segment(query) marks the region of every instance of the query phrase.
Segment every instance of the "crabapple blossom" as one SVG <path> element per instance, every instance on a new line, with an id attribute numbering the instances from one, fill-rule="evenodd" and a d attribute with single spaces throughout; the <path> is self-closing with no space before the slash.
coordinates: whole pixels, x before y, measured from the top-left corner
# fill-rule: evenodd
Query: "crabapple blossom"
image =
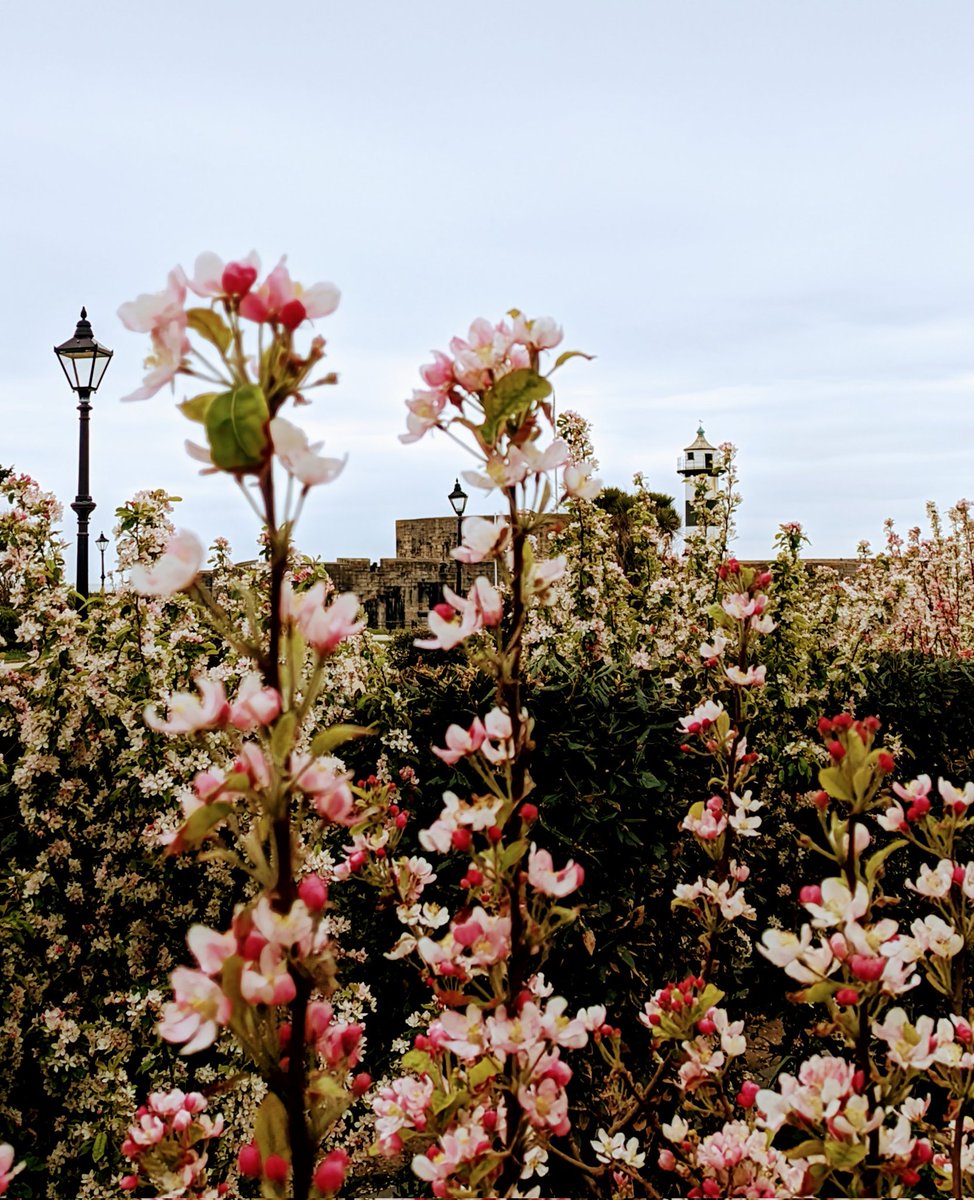
<path id="1" fill-rule="evenodd" d="M 146 725 L 155 732 L 171 735 L 196 732 L 223 727 L 229 719 L 230 707 L 225 694 L 222 682 L 201 677 L 196 682 L 199 697 L 186 693 L 174 693 L 169 696 L 167 704 L 169 716 L 167 720 L 162 720 L 153 704 L 146 708 L 144 716 Z"/>
<path id="2" fill-rule="evenodd" d="M 406 402 L 409 411 L 407 417 L 407 432 L 398 436 L 401 443 L 408 444 L 418 441 L 429 431 L 439 426 L 441 415 L 446 403 L 446 397 L 442 392 L 433 390 L 414 390 L 412 398 Z"/>
<path id="3" fill-rule="evenodd" d="M 308 753 L 296 751 L 289 758 L 289 769 L 295 786 L 311 797 L 313 805 L 320 816 L 337 824 L 349 826 L 354 825 L 358 818 L 355 811 L 354 798 L 349 786 L 351 772 L 341 772 L 330 765 L 329 760 L 314 757 Z"/>
<path id="4" fill-rule="evenodd" d="M 535 597 L 542 604 L 547 605 L 554 602 L 553 585 L 563 577 L 567 568 L 567 559 L 563 554 L 554 558 L 533 564 L 527 575 L 525 585 L 528 592 Z"/>
<path id="5" fill-rule="evenodd" d="M 174 380 L 190 347 L 187 335 L 187 318 L 184 306 L 187 282 L 184 272 L 178 267 L 170 272 L 166 288 L 157 293 L 140 295 L 136 300 L 124 303 L 118 308 L 118 316 L 126 328 L 135 332 L 149 333 L 152 341 L 152 352 L 145 364 L 149 369 L 143 381 L 143 386 L 122 399 L 129 401 L 150 399 L 166 384 Z"/>
<path id="6" fill-rule="evenodd" d="M 347 462 L 347 454 L 342 458 L 326 458 L 317 453 L 323 443 L 309 444 L 307 436 L 302 430 L 284 418 L 276 417 L 269 422 L 269 429 L 275 454 L 287 472 L 308 488 L 316 485 L 330 483 L 341 473 Z"/>
<path id="7" fill-rule="evenodd" d="M 974 782 L 966 782 L 961 789 L 957 787 L 948 781 L 941 778 L 938 782 L 938 791 L 945 804 L 954 815 L 961 815 L 966 812 L 974 801 Z"/>
<path id="8" fill-rule="evenodd" d="M 360 632 L 366 625 L 365 620 L 355 620 L 361 607 L 354 593 L 344 593 L 336 597 L 328 607 L 324 607 L 327 590 L 324 582 L 319 582 L 305 592 L 296 595 L 287 589 L 282 597 L 282 619 L 296 625 L 307 643 L 323 656 L 332 653 L 340 643 Z"/>
<path id="9" fill-rule="evenodd" d="M 187 943 L 201 970 L 208 976 L 214 976 L 219 974 L 226 959 L 237 952 L 237 938 L 232 932 L 220 933 L 200 924 L 193 924 L 187 934 Z"/>
<path id="10" fill-rule="evenodd" d="M 941 859 L 933 870 L 925 863 L 921 863 L 919 875 L 916 881 L 908 880 L 906 886 L 926 897 L 936 899 L 942 898 L 948 894 L 953 884 L 954 863 L 949 860 Z"/>
<path id="11" fill-rule="evenodd" d="M 530 848 L 528 864 L 528 882 L 538 891 L 546 895 L 562 899 L 581 886 L 584 881 L 584 869 L 570 860 L 560 871 L 555 871 L 551 854 L 545 850 L 539 850 L 533 842 Z"/>
<path id="12" fill-rule="evenodd" d="M 840 877 L 831 877 L 823 881 L 821 888 L 821 900 L 817 902 L 808 900 L 803 903 L 812 918 L 812 927 L 819 929 L 828 928 L 845 923 L 857 921 L 866 913 L 869 903 L 868 893 L 862 880 L 856 882 L 855 894 L 851 892 L 845 879 Z"/>
<path id="13" fill-rule="evenodd" d="M 679 718 L 679 725 L 686 733 L 696 733 L 713 725 L 725 711 L 720 701 L 708 700 L 700 704 L 690 715 Z"/>
<path id="14" fill-rule="evenodd" d="M 25 1162 L 14 1164 L 15 1153 L 12 1145 L 8 1143 L 1 1143 L 0 1148 L 0 1195 L 4 1195 L 13 1179 L 18 1174 L 25 1168 Z"/>
<path id="15" fill-rule="evenodd" d="M 452 723 L 447 729 L 445 735 L 446 748 L 432 747 L 433 753 L 447 764 L 453 765 L 461 758 L 474 753 L 480 748 L 486 736 L 486 730 L 479 718 L 475 718 L 468 730 Z"/>
<path id="16" fill-rule="evenodd" d="M 921 1015 L 914 1023 L 910 1022 L 904 1009 L 896 1007 L 886 1012 L 882 1023 L 875 1020 L 870 1024 L 873 1035 L 886 1043 L 889 1060 L 902 1068 L 923 1071 L 928 1069 L 934 1060 L 934 1055 L 938 1042 L 934 1021 L 930 1016 Z"/>
<path id="17" fill-rule="evenodd" d="M 247 293 L 255 282 L 260 269 L 260 261 L 256 251 L 252 251 L 245 258 L 226 263 L 214 252 L 203 252 L 196 259 L 193 276 L 187 280 L 188 288 L 201 297 L 241 296 Z"/>
<path id="18" fill-rule="evenodd" d="M 130 581 L 133 588 L 139 595 L 167 597 L 187 588 L 196 580 L 204 558 L 204 548 L 196 535 L 188 531 L 180 531 L 168 540 L 163 555 L 148 567 L 138 564 L 133 565 L 130 571 Z"/>
<path id="19" fill-rule="evenodd" d="M 295 947 L 302 953 L 306 953 L 310 947 L 314 926 L 314 922 L 304 901 L 299 899 L 293 902 L 288 912 L 284 913 L 277 912 L 266 895 L 262 895 L 252 911 L 252 918 L 255 929 L 272 945 L 285 949 Z"/>
<path id="20" fill-rule="evenodd" d="M 607 1164 L 614 1161 L 639 1169 L 645 1164 L 645 1154 L 639 1150 L 639 1143 L 637 1137 L 630 1137 L 627 1142 L 624 1133 L 619 1132 L 611 1136 L 603 1129 L 599 1129 L 595 1140 L 590 1142 L 598 1161 Z"/>
<path id="21" fill-rule="evenodd" d="M 751 665 L 745 671 L 735 665 L 725 668 L 725 674 L 728 680 L 735 686 L 760 688 L 766 684 L 766 667 L 762 665 Z"/>
<path id="22" fill-rule="evenodd" d="M 462 562 L 470 564 L 479 563 L 500 555 L 507 547 L 510 541 L 510 528 L 506 522 L 472 516 L 464 519 L 462 526 L 462 545 L 450 551 L 452 557 Z"/>
<path id="23" fill-rule="evenodd" d="M 911 931 L 920 951 L 942 958 L 955 957 L 964 948 L 964 937 L 940 917 L 934 914 L 930 914 L 922 920 L 918 919 L 912 923 Z"/>
<path id="24" fill-rule="evenodd" d="M 596 465 L 590 462 L 569 463 L 564 466 L 562 478 L 566 496 L 578 499 L 593 500 L 600 494 L 603 485 L 601 479 L 592 477 Z"/>
<path id="25" fill-rule="evenodd" d="M 228 1025 L 232 1012 L 232 1001 L 222 991 L 219 985 L 203 972 L 184 967 L 176 967 L 171 976 L 174 999 L 166 1004 L 158 1028 L 159 1035 L 165 1040 L 178 1044 L 185 1043 L 180 1053 L 184 1055 L 192 1054 L 213 1044 L 222 1026 Z"/>
<path id="26" fill-rule="evenodd" d="M 279 324 L 287 330 L 295 330 L 304 320 L 330 315 L 338 306 L 340 295 L 338 288 L 332 283 L 319 283 L 307 289 L 292 279 L 285 265 L 286 257 L 282 258 L 257 290 L 250 290 L 242 299 L 239 310 L 242 317 L 260 323 Z"/>
<path id="27" fill-rule="evenodd" d="M 513 341 L 539 350 L 556 348 L 563 341 L 563 329 L 552 317 L 525 318 L 522 313 L 514 317 L 511 335 Z"/>
<path id="28" fill-rule="evenodd" d="M 275 688 L 262 686 L 262 678 L 260 674 L 253 672 L 245 676 L 239 687 L 236 700 L 230 706 L 229 721 L 232 726 L 245 732 L 271 724 L 281 712 L 281 696 Z"/>

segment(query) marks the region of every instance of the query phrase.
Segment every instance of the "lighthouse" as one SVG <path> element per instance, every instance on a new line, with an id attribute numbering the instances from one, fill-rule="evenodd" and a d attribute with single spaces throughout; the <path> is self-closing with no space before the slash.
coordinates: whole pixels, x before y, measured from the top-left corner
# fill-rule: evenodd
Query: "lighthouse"
<path id="1" fill-rule="evenodd" d="M 717 496 L 717 480 L 720 469 L 717 465 L 718 450 L 707 440 L 702 424 L 698 428 L 696 438 L 684 451 L 678 459 L 677 472 L 684 478 L 685 492 L 685 511 L 684 526 L 687 533 L 694 531 L 698 524 L 698 512 L 702 500 L 708 509 L 714 506 Z"/>

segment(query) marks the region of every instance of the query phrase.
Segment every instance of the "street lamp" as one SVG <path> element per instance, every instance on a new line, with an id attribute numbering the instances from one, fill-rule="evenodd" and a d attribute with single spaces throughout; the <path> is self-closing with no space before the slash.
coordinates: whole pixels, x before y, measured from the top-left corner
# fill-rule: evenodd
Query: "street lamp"
<path id="1" fill-rule="evenodd" d="M 111 350 L 101 345 L 93 338 L 91 325 L 83 306 L 74 336 L 54 349 L 70 387 L 77 393 L 79 400 L 78 410 L 80 415 L 78 494 L 71 506 L 78 516 L 78 528 L 76 589 L 86 600 L 88 596 L 88 523 L 90 515 L 96 506 L 89 492 L 89 433 L 90 395 L 98 389 L 113 354 Z"/>
<path id="2" fill-rule="evenodd" d="M 96 541 L 96 545 L 100 553 L 101 565 L 101 592 L 104 593 L 105 577 L 105 554 L 109 541 L 102 531 Z"/>
<path id="3" fill-rule="evenodd" d="M 458 478 L 448 498 L 457 519 L 457 545 L 460 546 L 462 542 L 462 519 L 468 498 L 467 494 L 461 489 Z M 457 558 L 456 563 L 456 592 L 460 595 L 462 587 L 462 562 Z"/>

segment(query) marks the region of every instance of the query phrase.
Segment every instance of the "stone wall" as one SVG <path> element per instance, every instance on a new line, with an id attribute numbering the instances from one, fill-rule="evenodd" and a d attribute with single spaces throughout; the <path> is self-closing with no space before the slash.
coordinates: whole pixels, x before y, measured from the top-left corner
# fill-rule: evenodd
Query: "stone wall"
<path id="1" fill-rule="evenodd" d="M 460 565 L 461 594 L 466 594 L 479 574 L 485 573 L 484 566 L 459 564 L 449 554 L 457 544 L 457 522 L 455 516 L 396 520 L 396 557 L 383 559 L 374 563 L 365 558 L 342 558 L 324 565 L 339 592 L 352 591 L 358 596 L 368 616 L 369 628 L 381 631 L 408 629 L 422 631 L 427 628 L 426 615 L 430 608 L 442 600 L 444 585 L 456 590 L 458 565 Z"/>

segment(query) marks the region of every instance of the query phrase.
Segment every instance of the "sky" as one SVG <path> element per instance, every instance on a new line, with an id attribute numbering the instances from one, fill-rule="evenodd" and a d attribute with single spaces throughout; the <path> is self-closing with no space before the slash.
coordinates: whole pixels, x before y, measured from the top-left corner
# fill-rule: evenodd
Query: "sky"
<path id="1" fill-rule="evenodd" d="M 546 0 L 479 5 L 418 0 L 169 1 L 161 5 L 100 0 L 83 11 L 61 0 L 4 5 L 0 43 L 0 252 L 5 283 L 0 300 L 0 463 L 26 471 L 68 505 L 76 493 L 78 414 L 51 347 L 71 336 L 83 303 L 98 339 L 116 352 L 92 411 L 92 535 L 111 530 L 114 509 L 141 488 L 163 487 L 183 498 L 175 520 L 207 541 L 222 533 L 248 558 L 256 523 L 228 478 L 199 476 L 181 447 L 194 430 L 174 407 L 186 388 L 140 403 L 119 403 L 140 382 L 148 338 L 124 330 L 115 313 L 122 302 L 163 287 L 170 268 L 210 249 L 231 260 L 256 248 L 267 270 L 283 255 L 302 282 L 333 281 L 343 292 L 338 312 L 316 323 L 341 381 L 296 418 L 331 454 L 350 454 L 343 476 L 311 496 L 297 538 L 303 551 L 324 557 L 392 557 L 396 518 L 446 515 L 455 475 L 469 464 L 445 437 L 403 447 L 398 440 L 419 366 L 478 315 L 497 320 L 512 306 L 563 324 L 566 346 L 594 354 L 559 371 L 556 402 L 589 418 L 604 482 L 626 488 L 639 470 L 653 489 L 681 495 L 675 460 L 702 422 L 710 441 L 737 445 L 742 497 L 737 553 L 765 556 L 780 522 L 801 521 L 816 557 L 852 556 L 861 538 L 881 544 L 883 519 L 923 525 L 926 500 L 945 507 L 974 492 L 974 72 L 974 6 L 967 0 Z"/>

